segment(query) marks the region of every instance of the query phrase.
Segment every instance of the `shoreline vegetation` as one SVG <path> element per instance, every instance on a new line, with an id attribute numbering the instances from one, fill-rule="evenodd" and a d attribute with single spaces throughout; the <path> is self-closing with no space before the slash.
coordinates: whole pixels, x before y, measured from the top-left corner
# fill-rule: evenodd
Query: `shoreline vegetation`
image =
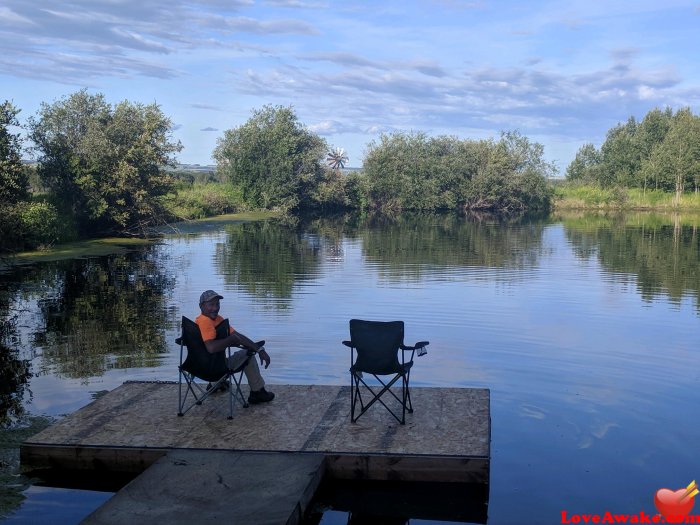
<path id="1" fill-rule="evenodd" d="M 346 157 L 342 148 L 334 148 L 300 121 L 292 107 L 268 105 L 254 111 L 244 124 L 224 131 L 212 153 L 215 167 L 178 166 L 176 155 L 184 146 L 173 138 L 173 121 L 157 105 L 126 101 L 110 105 L 103 95 L 81 90 L 52 103 L 42 103 L 40 110 L 23 123 L 19 119 L 20 110 L 7 101 L 0 104 L 0 230 L 0 255 L 5 256 L 92 239 L 147 239 L 176 223 L 236 213 L 271 213 L 289 217 L 355 212 L 393 216 L 404 212 L 448 212 L 516 218 L 525 215 L 542 215 L 562 210 L 700 211 L 700 118 L 689 109 L 652 109 L 640 122 L 633 117 L 609 130 L 600 149 L 589 143 L 581 147 L 561 180 L 556 165 L 545 160 L 544 147 L 515 130 L 501 132 L 498 138 L 476 140 L 414 132 L 385 133 L 367 144 L 361 169 L 345 169 Z M 33 154 L 36 163 L 22 162 L 23 152 Z M 98 242 L 92 249 L 105 248 Z"/>
<path id="2" fill-rule="evenodd" d="M 689 195 L 679 203 L 675 203 L 672 195 L 662 192 L 644 195 L 639 195 L 634 191 L 624 192 L 624 197 L 620 200 L 620 192 L 590 187 L 579 187 L 571 189 L 557 188 L 549 214 L 552 219 L 565 221 L 583 216 L 604 217 L 610 214 L 625 214 L 648 213 L 661 216 L 687 214 L 694 226 L 700 218 L 700 195 Z M 16 253 L 0 259 L 0 269 L 4 266 L 30 264 L 42 261 L 51 261 L 89 256 L 99 256 L 125 252 L 142 245 L 157 242 L 161 235 L 184 233 L 201 233 L 222 222 L 248 222 L 283 217 L 282 213 L 265 210 L 237 213 L 228 213 L 205 216 L 199 216 L 155 229 L 152 236 L 144 238 L 109 237 L 64 243 Z"/>
<path id="3" fill-rule="evenodd" d="M 634 188 L 617 188 L 605 189 L 591 185 L 577 185 L 564 182 L 555 184 L 552 201 L 552 211 L 578 210 L 583 211 L 638 211 L 661 212 L 695 212 L 700 213 L 700 193 L 696 192 L 683 194 L 679 200 L 674 193 L 657 190 L 649 190 L 645 191 Z"/>

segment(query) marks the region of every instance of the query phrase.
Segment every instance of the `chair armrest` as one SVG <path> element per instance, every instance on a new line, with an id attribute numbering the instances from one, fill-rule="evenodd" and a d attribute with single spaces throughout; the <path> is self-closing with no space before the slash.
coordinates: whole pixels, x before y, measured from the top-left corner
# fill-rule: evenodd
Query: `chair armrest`
<path id="1" fill-rule="evenodd" d="M 350 341 L 342 341 L 342 344 L 350 348 L 353 348 L 352 342 Z"/>
<path id="2" fill-rule="evenodd" d="M 265 340 L 261 340 L 254 343 L 258 346 L 258 350 L 263 347 L 264 347 L 266 341 Z M 232 345 L 233 347 L 244 348 L 246 348 L 241 345 Z"/>
<path id="3" fill-rule="evenodd" d="M 264 347 L 265 341 L 266 340 L 261 340 L 254 343 L 257 345 L 258 349 L 255 351 L 249 349 L 247 350 L 247 354 L 249 357 L 255 355 L 258 351 Z M 241 345 L 232 345 L 232 347 L 245 349 L 246 348 Z M 230 346 L 229 349 L 231 348 Z"/>
<path id="4" fill-rule="evenodd" d="M 422 348 L 428 345 L 430 343 L 427 341 L 421 341 L 412 346 L 403 345 L 403 343 L 400 347 L 400 349 L 406 351 L 415 350 L 419 348 Z"/>
<path id="5" fill-rule="evenodd" d="M 266 340 L 260 340 L 255 343 L 258 347 L 256 351 L 249 350 L 248 349 L 247 354 L 249 357 L 254 355 L 259 352 L 259 351 L 264 349 L 265 341 Z"/>

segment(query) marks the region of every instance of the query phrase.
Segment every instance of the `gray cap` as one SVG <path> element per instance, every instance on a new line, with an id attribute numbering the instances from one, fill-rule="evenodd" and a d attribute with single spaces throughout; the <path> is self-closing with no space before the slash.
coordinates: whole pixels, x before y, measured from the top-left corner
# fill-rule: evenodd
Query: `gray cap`
<path id="1" fill-rule="evenodd" d="M 199 304 L 201 304 L 209 301 L 213 299 L 223 299 L 223 296 L 220 295 L 216 292 L 212 290 L 207 290 L 201 294 Z"/>

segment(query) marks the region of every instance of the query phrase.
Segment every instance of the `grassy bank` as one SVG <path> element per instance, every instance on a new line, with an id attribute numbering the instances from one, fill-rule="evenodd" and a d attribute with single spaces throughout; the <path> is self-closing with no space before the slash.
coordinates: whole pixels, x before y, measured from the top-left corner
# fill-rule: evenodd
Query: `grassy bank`
<path id="1" fill-rule="evenodd" d="M 553 206 L 554 210 L 567 210 L 588 209 L 611 210 L 615 209 L 624 210 L 677 211 L 700 211 L 700 193 L 684 193 L 679 203 L 675 203 L 675 194 L 656 190 L 648 190 L 620 188 L 603 189 L 591 186 L 573 186 L 561 183 L 554 186 L 554 193 Z"/>

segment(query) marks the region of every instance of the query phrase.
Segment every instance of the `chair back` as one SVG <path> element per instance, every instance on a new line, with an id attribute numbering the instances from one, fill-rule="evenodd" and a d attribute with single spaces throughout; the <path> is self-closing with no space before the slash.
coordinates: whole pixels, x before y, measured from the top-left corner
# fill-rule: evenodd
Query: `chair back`
<path id="1" fill-rule="evenodd" d="M 202 338 L 199 326 L 191 320 L 183 316 L 182 319 L 182 342 L 187 348 L 187 357 L 180 367 L 184 370 L 200 379 L 207 381 L 216 381 L 226 374 L 228 370 L 225 352 L 209 353 Z M 226 319 L 216 327 L 216 340 L 228 336 L 229 331 L 229 321 Z"/>
<path id="2" fill-rule="evenodd" d="M 353 319 L 350 322 L 350 333 L 352 346 L 357 350 L 357 358 L 352 367 L 353 371 L 358 371 L 382 375 L 400 372 L 402 368 L 398 358 L 398 353 L 404 337 L 404 321 L 398 321 L 384 322 Z"/>

